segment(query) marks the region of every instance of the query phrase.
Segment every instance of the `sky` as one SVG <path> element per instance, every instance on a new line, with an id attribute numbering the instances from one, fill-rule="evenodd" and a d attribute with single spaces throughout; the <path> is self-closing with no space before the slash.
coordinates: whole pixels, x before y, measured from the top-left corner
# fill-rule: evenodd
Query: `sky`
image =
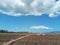
<path id="1" fill-rule="evenodd" d="M 29 1 L 25 0 L 0 0 L 0 29 L 2 29 L 10 31 L 19 32 L 29 32 L 40 33 L 47 32 L 56 31 L 60 31 L 60 0 L 27 0 Z"/>

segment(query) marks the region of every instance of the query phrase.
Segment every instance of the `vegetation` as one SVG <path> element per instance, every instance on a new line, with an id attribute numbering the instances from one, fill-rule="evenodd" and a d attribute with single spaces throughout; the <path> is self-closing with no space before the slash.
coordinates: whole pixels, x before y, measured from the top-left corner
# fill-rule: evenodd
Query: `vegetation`
<path id="1" fill-rule="evenodd" d="M 7 30 L 0 30 L 0 45 L 11 40 L 16 39 L 20 37 L 24 36 L 28 34 L 30 35 L 30 36 L 27 37 L 20 40 L 18 40 L 11 45 L 60 45 L 60 34 L 50 34 L 40 35 L 42 34 L 39 35 L 30 33 L 33 34 L 31 36 L 30 34 L 29 32 L 10 32 Z"/>
<path id="2" fill-rule="evenodd" d="M 0 30 L 0 33 L 30 33 L 28 32 L 16 32 L 5 30 L 1 29 L 3 30 Z"/>
<path id="3" fill-rule="evenodd" d="M 0 30 L 0 33 L 8 33 L 10 31 L 4 30 Z"/>
<path id="4" fill-rule="evenodd" d="M 60 45 L 60 34 L 52 34 L 40 35 L 33 34 L 31 35 L 29 34 L 30 36 L 24 38 L 16 41 L 11 44 L 12 45 Z M 5 34 L 0 34 L 0 45 L 11 40 L 16 39 L 23 36 L 27 35 L 29 33 L 26 34 L 15 33 L 11 34 L 13 33 L 5 33 L 7 34 L 3 33 Z"/>

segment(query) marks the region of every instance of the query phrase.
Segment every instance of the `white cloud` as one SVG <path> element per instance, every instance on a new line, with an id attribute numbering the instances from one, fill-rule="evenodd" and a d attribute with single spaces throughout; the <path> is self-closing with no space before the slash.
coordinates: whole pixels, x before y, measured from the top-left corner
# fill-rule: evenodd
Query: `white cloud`
<path id="1" fill-rule="evenodd" d="M 51 0 L 0 0 L 0 13 L 2 13 L 14 16 L 20 16 L 24 15 L 25 16 L 29 15 L 40 16 L 43 14 L 50 14 L 47 16 L 51 17 L 55 17 L 60 15 L 60 4 L 60 0 L 59 1 Z M 59 12 L 59 13 L 55 13 L 58 12 Z"/>
<path id="2" fill-rule="evenodd" d="M 52 29 L 52 28 L 45 26 L 31 26 L 30 29 L 46 29 L 47 30 Z"/>

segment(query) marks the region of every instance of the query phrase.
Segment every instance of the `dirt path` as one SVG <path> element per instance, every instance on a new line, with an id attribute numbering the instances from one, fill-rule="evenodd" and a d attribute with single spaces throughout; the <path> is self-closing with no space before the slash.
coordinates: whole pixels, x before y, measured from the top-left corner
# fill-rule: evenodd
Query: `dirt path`
<path id="1" fill-rule="evenodd" d="M 29 36 L 31 35 L 25 35 L 27 36 L 23 36 L 16 39 L 10 41 L 6 43 L 0 45 L 11 45 L 16 41 L 24 38 Z"/>

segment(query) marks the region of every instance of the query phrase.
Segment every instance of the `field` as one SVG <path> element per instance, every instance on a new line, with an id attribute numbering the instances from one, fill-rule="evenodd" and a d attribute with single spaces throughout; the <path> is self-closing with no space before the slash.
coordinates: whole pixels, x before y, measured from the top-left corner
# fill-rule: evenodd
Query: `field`
<path id="1" fill-rule="evenodd" d="M 13 33 L 0 33 L 0 45 L 3 43 L 4 43 L 17 38 L 25 35 L 25 34 Z"/>
<path id="2" fill-rule="evenodd" d="M 40 34 L 39 35 L 35 34 L 28 34 L 28 35 L 31 35 L 29 36 L 24 38 L 16 41 L 10 45 L 60 45 L 60 34 L 48 34 L 44 35 Z M 1 43 L 4 43 L 9 41 L 13 39 L 17 39 L 19 37 L 25 36 L 26 34 L 21 34 L 17 33 L 19 34 L 0 34 L 0 44 L 1 45 Z"/>

